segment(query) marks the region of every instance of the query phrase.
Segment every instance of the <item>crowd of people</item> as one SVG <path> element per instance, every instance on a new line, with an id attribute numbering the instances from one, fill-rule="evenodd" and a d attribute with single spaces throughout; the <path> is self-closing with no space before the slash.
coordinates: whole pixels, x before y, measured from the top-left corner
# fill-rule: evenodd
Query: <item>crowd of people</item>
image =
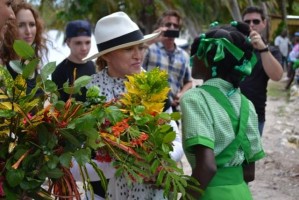
<path id="1" fill-rule="evenodd" d="M 168 79 L 170 90 L 168 100 L 165 104 L 165 112 L 182 112 L 181 130 L 176 122 L 170 122 L 176 133 L 176 138 L 173 142 L 173 150 L 170 156 L 174 161 L 179 162 L 185 152 L 192 169 L 192 177 L 199 181 L 199 187 L 204 193 L 191 192 L 196 199 L 225 199 L 230 200 L 245 199 L 252 199 L 248 183 L 254 180 L 255 162 L 265 156 L 261 142 L 262 133 L 266 118 L 267 85 L 269 80 L 278 81 L 283 77 L 283 65 L 287 65 L 290 41 L 286 39 L 285 31 L 275 42 L 275 46 L 268 44 L 261 34 L 266 27 L 267 21 L 263 9 L 252 6 L 243 10 L 242 21 L 232 21 L 231 24 L 221 25 L 213 23 L 209 30 L 195 38 L 189 53 L 176 45 L 175 39 L 179 34 L 184 22 L 177 10 L 167 10 L 160 17 L 152 34 L 144 35 L 134 21 L 125 12 L 115 12 L 99 19 L 95 27 L 94 33 L 98 50 L 96 54 L 87 58 L 91 45 L 92 25 L 84 19 L 71 21 L 66 24 L 65 33 L 65 41 L 71 52 L 62 62 L 58 64 L 51 78 L 57 84 L 60 100 L 67 101 L 70 97 L 84 102 L 86 90 L 95 85 L 101 89 L 101 95 L 105 96 L 107 101 L 120 97 L 125 91 L 126 76 L 139 73 L 143 70 L 150 70 L 157 67 L 168 72 Z M 0 0 L 0 63 L 9 70 L 13 78 L 20 72 L 11 66 L 10 61 L 19 59 L 12 47 L 14 40 L 18 39 L 23 40 L 34 47 L 36 56 L 40 58 L 47 53 L 46 40 L 43 33 L 44 29 L 42 21 L 37 11 L 28 3 L 22 1 L 14 3 L 9 0 Z M 100 169 L 102 169 L 108 182 L 107 192 L 102 187 L 99 178 L 91 166 L 87 166 L 87 173 L 92 177 L 91 184 L 97 199 L 164 199 L 163 190 L 146 183 L 129 185 L 124 176 L 115 176 L 115 170 L 111 163 L 94 161 Z M 86 88 L 82 88 L 80 95 L 73 96 L 66 93 L 62 89 L 65 83 L 72 85 L 75 80 L 84 75 L 89 75 L 92 79 Z M 35 87 L 35 80 L 41 66 L 38 66 L 33 74 L 27 80 L 27 94 Z M 75 162 L 71 170 L 76 180 L 82 181 Z M 203 79 L 203 84 L 196 87 L 192 84 L 192 79 Z M 292 52 L 298 49 L 298 42 L 293 48 Z"/>

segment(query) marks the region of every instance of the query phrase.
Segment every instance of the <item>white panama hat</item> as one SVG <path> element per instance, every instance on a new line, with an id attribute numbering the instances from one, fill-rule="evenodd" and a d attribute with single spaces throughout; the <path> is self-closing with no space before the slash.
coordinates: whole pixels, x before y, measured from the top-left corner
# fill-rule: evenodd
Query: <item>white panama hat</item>
<path id="1" fill-rule="evenodd" d="M 136 23 L 132 21 L 126 13 L 122 12 L 117 12 L 112 14 L 111 14 L 100 19 L 97 23 L 95 29 L 95 39 L 97 44 L 98 52 L 90 57 L 83 59 L 84 61 L 88 61 L 112 51 L 123 48 L 146 42 L 151 40 L 157 37 L 161 32 L 143 35 Z"/>

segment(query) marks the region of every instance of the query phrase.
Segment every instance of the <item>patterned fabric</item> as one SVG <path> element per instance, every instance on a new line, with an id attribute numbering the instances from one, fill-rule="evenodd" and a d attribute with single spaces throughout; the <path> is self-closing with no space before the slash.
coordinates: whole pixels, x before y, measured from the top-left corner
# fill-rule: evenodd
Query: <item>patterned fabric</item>
<path id="1" fill-rule="evenodd" d="M 168 79 L 171 88 L 170 97 L 171 102 L 174 97 L 182 88 L 186 82 L 192 81 L 190 69 L 189 64 L 189 56 L 186 51 L 178 47 L 177 46 L 174 52 L 167 52 L 162 43 L 155 43 L 150 46 L 146 52 L 143 64 L 143 68 L 148 71 L 158 66 L 160 69 L 168 71 L 169 76 Z"/>
<path id="2" fill-rule="evenodd" d="M 91 82 L 86 86 L 88 88 L 94 85 L 98 86 L 100 88 L 101 94 L 102 96 L 106 96 L 106 101 L 109 101 L 115 98 L 117 98 L 125 92 L 125 90 L 124 81 L 127 79 L 121 78 L 110 77 L 108 74 L 108 70 L 109 69 L 105 68 L 99 72 L 98 73 L 91 76 L 92 78 Z"/>
<path id="3" fill-rule="evenodd" d="M 216 157 L 233 139 L 234 141 L 235 136 L 231 122 L 227 113 L 216 101 L 210 94 L 198 87 L 188 90 L 183 96 L 180 103 L 182 112 L 183 144 L 187 158 L 194 169 L 195 165 L 195 156 L 193 151 L 192 153 L 192 147 L 195 145 L 203 145 L 213 149 Z M 247 127 L 247 137 L 251 145 L 250 148 L 250 154 L 249 158 L 251 162 L 261 158 L 256 155 L 261 155 L 262 149 L 260 136 L 259 136 L 257 115 L 251 102 L 249 102 L 250 112 Z M 225 95 L 234 87 L 230 83 L 218 78 L 207 80 L 204 84 L 218 87 Z M 238 117 L 240 109 L 239 111 L 241 101 L 240 90 L 237 90 L 229 99 Z M 231 161 L 224 166 L 237 166 L 242 164 L 245 158 L 242 149 L 239 149 L 236 153 Z"/>
<path id="4" fill-rule="evenodd" d="M 113 200 L 132 200 L 136 199 L 149 200 L 163 200 L 163 190 L 154 189 L 152 185 L 146 184 L 140 184 L 134 183 L 130 187 L 125 177 L 121 176 L 122 177 L 117 177 L 113 176 L 105 177 L 110 179 L 108 184 L 107 193 L 106 199 Z M 105 68 L 96 74 L 92 75 L 92 81 L 87 85 L 87 89 L 88 88 L 94 85 L 100 87 L 101 95 L 106 96 L 106 101 L 110 101 L 114 98 L 117 98 L 125 92 L 124 82 L 127 79 L 111 77 L 108 74 L 108 68 Z M 177 131 L 177 136 L 174 142 L 174 148 L 176 148 L 173 153 L 172 157 L 178 158 L 180 159 L 182 157 L 183 151 L 181 146 L 181 140 Z M 106 168 L 102 171 L 106 174 L 105 175 L 115 171 L 115 170 L 110 164 L 110 169 Z M 180 145 L 176 145 L 175 143 L 180 144 Z"/>
<path id="5" fill-rule="evenodd" d="M 109 200 L 164 200 L 163 194 L 163 190 L 154 189 L 154 186 L 149 184 L 143 184 L 133 183 L 131 187 L 128 186 L 128 182 L 124 177 L 120 177 L 118 178 L 114 178 L 110 179 L 108 187 L 107 195 L 106 199 Z"/>

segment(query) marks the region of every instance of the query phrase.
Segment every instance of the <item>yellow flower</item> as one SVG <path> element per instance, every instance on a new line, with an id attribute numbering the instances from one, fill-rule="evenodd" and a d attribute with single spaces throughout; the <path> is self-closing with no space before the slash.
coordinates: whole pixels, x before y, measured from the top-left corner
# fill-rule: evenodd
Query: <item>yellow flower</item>
<path id="1" fill-rule="evenodd" d="M 169 90 L 167 78 L 168 78 L 166 71 L 156 68 L 149 72 L 142 72 L 133 76 L 128 76 L 128 81 L 125 82 L 125 86 L 127 91 L 120 100 L 125 106 L 132 106 L 143 105 L 145 108 L 145 112 L 149 113 L 152 112 L 156 112 L 161 113 L 164 106 L 164 102 L 167 98 Z"/>

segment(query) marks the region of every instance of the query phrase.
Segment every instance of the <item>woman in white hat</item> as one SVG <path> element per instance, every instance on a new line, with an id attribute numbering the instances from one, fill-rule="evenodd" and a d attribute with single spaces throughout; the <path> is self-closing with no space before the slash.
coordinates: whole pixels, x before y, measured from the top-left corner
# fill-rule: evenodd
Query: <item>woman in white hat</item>
<path id="1" fill-rule="evenodd" d="M 95 30 L 95 37 L 98 49 L 98 53 L 84 60 L 90 60 L 98 57 L 97 62 L 100 71 L 96 74 L 92 75 L 92 81 L 87 87 L 94 85 L 99 87 L 102 95 L 106 96 L 106 100 L 109 101 L 118 97 L 125 92 L 124 80 L 126 80 L 126 76 L 141 72 L 144 55 L 145 46 L 144 43 L 152 40 L 159 36 L 160 32 L 147 35 L 143 35 L 136 23 L 131 20 L 128 15 L 122 12 L 117 12 L 102 18 L 97 22 Z M 127 181 L 123 178 L 114 178 L 114 169 L 110 163 L 103 163 L 97 162 L 98 166 L 102 169 L 107 179 L 109 179 L 108 190 L 106 196 L 106 198 L 114 200 L 133 199 L 137 198 L 142 199 L 164 199 L 162 190 L 154 190 L 151 186 L 144 184 L 135 184 L 131 187 L 127 187 Z M 181 139 L 177 137 L 176 141 L 173 142 L 174 150 L 171 154 L 173 160 L 178 161 L 182 158 L 183 154 Z M 178 129 L 174 121 L 173 123 L 174 129 L 178 134 Z"/>

